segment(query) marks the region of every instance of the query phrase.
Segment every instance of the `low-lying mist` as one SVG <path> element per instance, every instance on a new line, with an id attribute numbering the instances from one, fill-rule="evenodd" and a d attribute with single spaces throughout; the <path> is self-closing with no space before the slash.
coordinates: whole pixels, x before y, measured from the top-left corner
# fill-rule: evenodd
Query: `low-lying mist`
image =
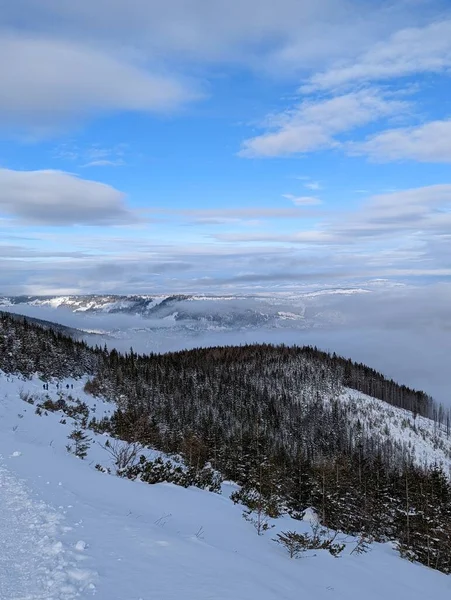
<path id="1" fill-rule="evenodd" d="M 219 311 L 231 310 L 231 303 L 206 300 L 183 302 L 183 320 L 168 317 L 147 319 L 139 315 L 116 313 L 73 312 L 69 309 L 34 306 L 23 304 L 1 309 L 55 322 L 94 333 L 86 338 L 89 343 L 106 344 L 121 351 L 127 351 L 131 347 L 139 353 L 164 352 L 202 346 L 241 344 L 259 342 L 311 345 L 363 362 L 402 383 L 426 391 L 438 401 L 451 407 L 451 388 L 449 372 L 451 367 L 451 284 L 441 284 L 421 287 L 402 286 L 385 288 L 368 293 L 345 295 L 336 294 L 287 299 L 263 301 L 255 298 L 242 298 L 233 303 L 233 314 L 241 317 L 238 328 L 230 324 L 219 327 L 215 321 Z M 266 325 L 246 325 L 245 315 L 265 311 L 270 305 L 273 312 L 289 310 L 291 301 L 295 314 L 306 314 L 304 319 L 271 321 Z"/>

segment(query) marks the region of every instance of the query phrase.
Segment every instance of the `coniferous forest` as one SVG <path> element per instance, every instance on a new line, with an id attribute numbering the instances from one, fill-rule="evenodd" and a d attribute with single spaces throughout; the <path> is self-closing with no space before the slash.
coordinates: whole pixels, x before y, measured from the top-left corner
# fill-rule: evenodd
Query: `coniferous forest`
<path id="1" fill-rule="evenodd" d="M 257 345 L 207 348 L 164 354 L 139 355 L 131 350 L 125 355 L 99 347 L 94 348 L 63 333 L 4 313 L 0 313 L 0 369 L 7 373 L 18 373 L 28 376 L 37 372 L 45 379 L 90 375 L 86 391 L 113 400 L 117 406 L 112 418 L 102 423 L 90 422 L 91 427 L 105 430 L 128 442 L 139 442 L 170 454 L 180 454 L 193 471 L 200 472 L 209 464 L 225 479 L 233 480 L 242 486 L 233 499 L 254 510 L 274 517 L 285 512 L 299 518 L 305 509 L 313 506 L 325 527 L 378 541 L 395 540 L 403 556 L 447 573 L 451 573 L 451 489 L 449 475 L 441 465 L 419 465 L 410 449 L 401 440 L 377 435 L 352 415 L 352 405 L 341 400 L 345 388 L 357 390 L 391 405 L 411 412 L 413 416 L 430 419 L 444 434 L 450 436 L 450 414 L 424 393 L 399 384 L 364 365 L 308 347 Z"/>

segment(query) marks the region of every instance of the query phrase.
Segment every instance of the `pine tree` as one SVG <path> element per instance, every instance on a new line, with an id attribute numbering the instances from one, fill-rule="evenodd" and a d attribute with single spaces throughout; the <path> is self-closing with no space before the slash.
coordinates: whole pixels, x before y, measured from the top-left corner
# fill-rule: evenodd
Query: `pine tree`
<path id="1" fill-rule="evenodd" d="M 71 440 L 72 444 L 68 444 L 67 450 L 83 460 L 87 455 L 90 445 L 90 440 L 86 434 L 82 429 L 74 429 L 68 437 L 69 440 Z"/>

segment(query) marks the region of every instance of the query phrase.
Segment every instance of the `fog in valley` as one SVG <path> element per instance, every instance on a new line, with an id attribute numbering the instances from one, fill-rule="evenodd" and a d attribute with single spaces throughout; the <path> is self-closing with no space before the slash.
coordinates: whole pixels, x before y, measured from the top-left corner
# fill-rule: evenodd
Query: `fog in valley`
<path id="1" fill-rule="evenodd" d="M 372 289 L 366 293 L 244 297 L 220 300 L 207 299 L 179 301 L 176 311 L 171 307 L 149 318 L 134 314 L 99 312 L 73 312 L 69 309 L 20 304 L 2 309 L 55 322 L 89 332 L 85 338 L 90 344 L 105 344 L 125 352 L 131 348 L 140 353 L 163 352 L 201 346 L 242 344 L 260 342 L 312 345 L 363 362 L 402 383 L 426 391 L 438 401 L 451 406 L 451 387 L 449 383 L 449 369 L 451 365 L 451 284 L 438 284 L 421 287 L 391 286 Z M 260 323 L 262 313 L 268 322 Z"/>

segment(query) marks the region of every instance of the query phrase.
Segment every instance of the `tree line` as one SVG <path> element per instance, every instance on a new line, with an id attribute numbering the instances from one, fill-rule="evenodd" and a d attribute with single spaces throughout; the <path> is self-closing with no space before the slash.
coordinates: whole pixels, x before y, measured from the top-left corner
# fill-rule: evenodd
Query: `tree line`
<path id="1" fill-rule="evenodd" d="M 377 540 L 397 540 L 402 555 L 446 572 L 451 572 L 451 490 L 449 480 L 441 465 L 416 465 L 414 453 L 402 440 L 376 435 L 353 418 L 352 408 L 339 398 L 347 386 L 420 416 L 434 419 L 437 427 L 449 432 L 449 413 L 426 394 L 399 384 L 368 367 L 314 348 L 265 344 L 204 348 L 164 354 L 139 355 L 132 350 L 124 354 L 98 347 L 93 348 L 58 332 L 3 314 L 0 318 L 0 370 L 28 375 L 39 371 L 44 377 L 91 376 L 85 391 L 112 399 L 118 404 L 114 415 L 100 426 L 120 439 L 150 446 L 169 454 L 179 454 L 196 473 L 210 465 L 224 477 L 240 483 L 241 489 L 234 500 L 273 517 L 285 512 L 299 518 L 307 507 L 315 507 L 324 526 Z"/>

